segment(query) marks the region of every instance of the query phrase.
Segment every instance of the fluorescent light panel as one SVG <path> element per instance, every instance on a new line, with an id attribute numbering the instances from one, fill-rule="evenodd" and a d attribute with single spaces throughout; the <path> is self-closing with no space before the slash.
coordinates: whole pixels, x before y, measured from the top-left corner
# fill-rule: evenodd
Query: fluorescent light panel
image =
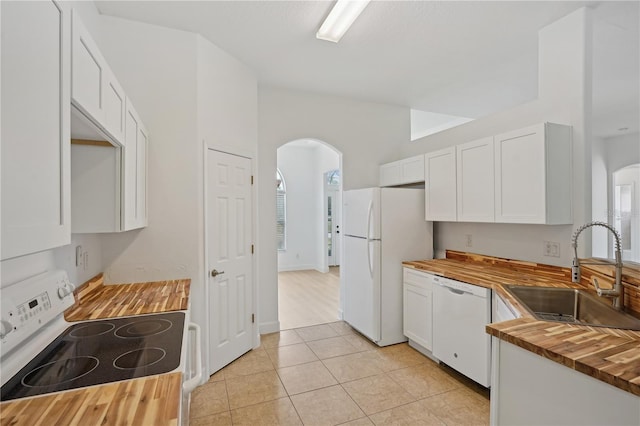
<path id="1" fill-rule="evenodd" d="M 357 18 L 368 4 L 370 0 L 338 0 L 318 31 L 316 37 L 320 39 L 337 43 L 343 36 Z"/>

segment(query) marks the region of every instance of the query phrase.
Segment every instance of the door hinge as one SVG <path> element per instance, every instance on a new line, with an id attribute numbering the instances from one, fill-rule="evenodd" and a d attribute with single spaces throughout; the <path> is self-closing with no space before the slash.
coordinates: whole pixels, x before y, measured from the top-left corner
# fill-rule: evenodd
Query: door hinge
<path id="1" fill-rule="evenodd" d="M 255 314 L 252 314 L 251 317 L 251 322 L 254 323 L 255 323 Z"/>
<path id="2" fill-rule="evenodd" d="M 254 183 L 254 177 L 252 174 L 251 179 L 251 185 L 255 184 Z"/>
<path id="3" fill-rule="evenodd" d="M 251 253 L 254 254 L 254 246 L 252 243 L 251 248 Z"/>

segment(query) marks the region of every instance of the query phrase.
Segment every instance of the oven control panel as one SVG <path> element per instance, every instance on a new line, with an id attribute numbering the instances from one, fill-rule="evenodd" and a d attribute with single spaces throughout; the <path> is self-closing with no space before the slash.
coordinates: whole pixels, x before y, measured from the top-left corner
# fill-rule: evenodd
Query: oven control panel
<path id="1" fill-rule="evenodd" d="M 73 286 L 70 282 L 65 271 L 59 270 L 41 274 L 0 289 L 1 310 L 0 327 L 0 357 L 47 325 L 51 321 L 62 314 L 67 308 L 74 304 Z"/>

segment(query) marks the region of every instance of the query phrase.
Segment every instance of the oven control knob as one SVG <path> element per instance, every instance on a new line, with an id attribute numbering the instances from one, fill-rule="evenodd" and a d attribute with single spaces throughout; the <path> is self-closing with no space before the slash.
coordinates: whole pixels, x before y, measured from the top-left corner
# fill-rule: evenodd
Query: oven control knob
<path id="1" fill-rule="evenodd" d="M 58 291 L 57 292 L 60 299 L 64 299 L 68 293 L 68 291 L 63 287 L 58 287 Z"/>
<path id="2" fill-rule="evenodd" d="M 14 330 L 13 326 L 9 321 L 5 320 L 1 320 L 0 323 L 0 339 L 4 339 L 6 336 L 8 334 Z"/>

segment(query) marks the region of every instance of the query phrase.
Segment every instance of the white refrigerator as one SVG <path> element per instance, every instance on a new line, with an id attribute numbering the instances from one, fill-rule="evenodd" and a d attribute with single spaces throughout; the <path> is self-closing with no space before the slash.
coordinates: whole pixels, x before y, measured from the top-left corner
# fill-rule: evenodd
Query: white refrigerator
<path id="1" fill-rule="evenodd" d="M 380 346 L 403 342 L 407 340 L 403 333 L 403 284 L 402 261 L 429 259 L 433 258 L 433 223 L 425 221 L 424 189 L 394 188 L 368 188 L 346 191 L 343 195 L 343 258 L 341 267 L 344 289 L 344 320 L 354 328 Z"/>

